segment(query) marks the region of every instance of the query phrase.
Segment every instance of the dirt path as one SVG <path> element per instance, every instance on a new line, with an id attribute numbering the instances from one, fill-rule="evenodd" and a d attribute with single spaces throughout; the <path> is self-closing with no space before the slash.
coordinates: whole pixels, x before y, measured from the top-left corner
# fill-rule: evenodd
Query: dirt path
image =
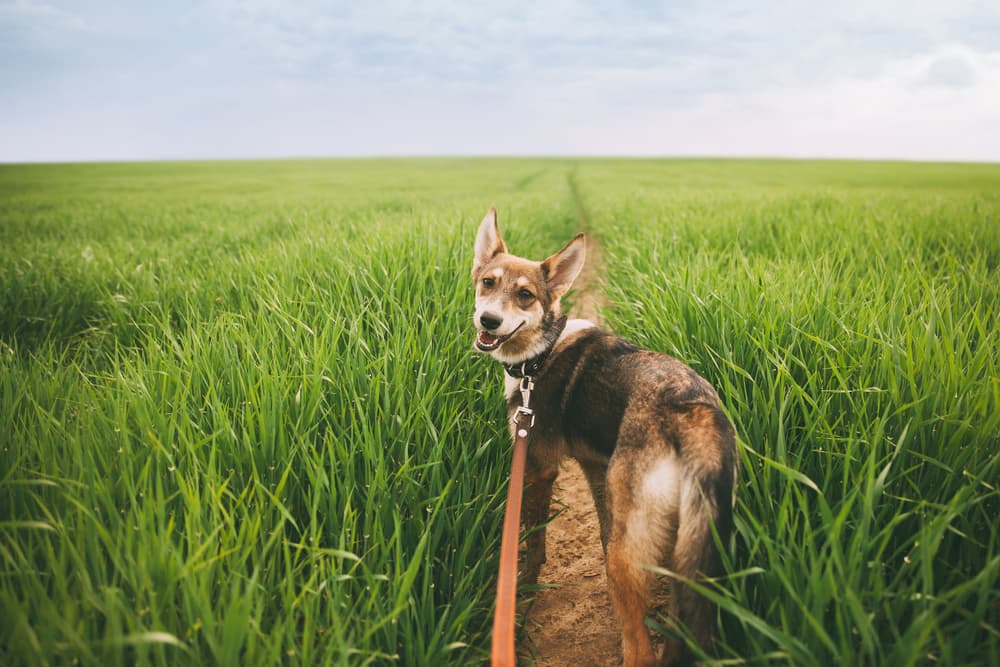
<path id="1" fill-rule="evenodd" d="M 539 591 L 526 621 L 524 642 L 534 656 L 536 667 L 582 667 L 616 665 L 621 661 L 619 633 L 607 591 L 603 552 L 600 544 L 596 512 L 585 480 L 576 462 L 568 460 L 562 464 L 554 495 L 553 509 L 565 508 L 549 525 L 547 536 L 547 562 L 543 565 L 538 583 L 554 587 Z"/>
<path id="2" fill-rule="evenodd" d="M 600 543 L 598 521 L 589 488 L 576 462 L 568 459 L 561 466 L 554 493 L 553 510 L 563 510 L 549 525 L 547 535 L 547 561 L 540 570 L 539 583 L 553 587 L 539 591 L 526 621 L 524 642 L 535 658 L 534 666 L 543 667 L 582 667 L 616 665 L 621 661 L 619 631 L 607 592 L 603 551 Z M 601 323 L 600 311 L 606 304 L 598 277 L 603 263 L 601 250 L 593 235 L 588 235 L 586 266 L 573 287 L 574 302 L 569 315 Z M 581 229 L 589 232 L 589 222 L 572 173 L 568 177 Z"/>

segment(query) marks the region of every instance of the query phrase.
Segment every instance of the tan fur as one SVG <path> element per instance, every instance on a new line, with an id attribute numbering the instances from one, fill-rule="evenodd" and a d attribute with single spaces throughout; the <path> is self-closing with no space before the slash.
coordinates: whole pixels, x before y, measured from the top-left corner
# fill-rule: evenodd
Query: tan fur
<path id="1" fill-rule="evenodd" d="M 724 544 L 728 538 L 737 467 L 735 435 L 710 384 L 672 357 L 636 348 L 582 320 L 571 320 L 558 337 L 560 300 L 581 270 L 585 254 L 584 235 L 578 235 L 559 252 L 538 263 L 509 254 L 498 230 L 495 210 L 491 209 L 481 224 L 476 240 L 472 274 L 476 284 L 477 347 L 510 366 L 529 360 L 551 348 L 551 354 L 537 372 L 531 406 L 535 409 L 536 423 L 529 448 L 523 521 L 530 531 L 522 571 L 523 581 L 533 584 L 545 559 L 545 528 L 553 486 L 563 456 L 575 457 L 587 477 L 598 511 L 611 599 L 622 628 L 625 667 L 689 664 L 694 658 L 685 645 L 670 639 L 658 655 L 643 622 L 650 609 L 654 577 L 648 567 L 658 565 L 692 580 L 721 575 L 721 561 L 711 534 L 713 523 Z M 669 614 L 673 622 L 684 624 L 704 650 L 711 650 L 716 620 L 715 606 L 679 581 L 672 581 Z M 507 375 L 508 406 L 512 413 L 522 404 L 518 381 Z"/>

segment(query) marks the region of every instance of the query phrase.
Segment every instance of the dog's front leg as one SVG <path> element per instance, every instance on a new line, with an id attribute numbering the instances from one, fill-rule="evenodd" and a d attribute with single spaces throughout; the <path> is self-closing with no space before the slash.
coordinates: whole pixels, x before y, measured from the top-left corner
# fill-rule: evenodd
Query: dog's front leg
<path id="1" fill-rule="evenodd" d="M 548 518 L 553 486 L 558 474 L 558 465 L 536 462 L 529 456 L 525 480 L 524 503 L 522 511 L 522 520 L 527 537 L 526 548 L 521 577 L 522 582 L 531 585 L 536 583 L 541 566 L 546 560 L 545 544 L 546 534 L 545 524 Z"/>

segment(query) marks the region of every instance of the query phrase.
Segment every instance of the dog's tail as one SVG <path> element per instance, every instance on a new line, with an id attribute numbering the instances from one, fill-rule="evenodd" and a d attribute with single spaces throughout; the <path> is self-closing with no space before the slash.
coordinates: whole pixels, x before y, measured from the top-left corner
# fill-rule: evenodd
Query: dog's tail
<path id="1" fill-rule="evenodd" d="M 724 547 L 728 544 L 733 524 L 733 504 L 737 479 L 738 463 L 733 429 L 720 408 L 703 404 L 696 409 L 712 424 L 712 428 L 694 429 L 689 432 L 681 449 L 688 475 L 681 492 L 676 540 L 674 544 L 673 565 L 675 571 L 682 579 L 710 585 L 706 580 L 721 576 L 724 572 L 721 554 L 717 542 Z M 715 604 L 681 581 L 674 581 L 671 606 L 677 619 L 686 626 L 702 649 L 712 653 L 718 612 Z M 684 664 L 685 660 L 678 655 L 671 664 Z"/>

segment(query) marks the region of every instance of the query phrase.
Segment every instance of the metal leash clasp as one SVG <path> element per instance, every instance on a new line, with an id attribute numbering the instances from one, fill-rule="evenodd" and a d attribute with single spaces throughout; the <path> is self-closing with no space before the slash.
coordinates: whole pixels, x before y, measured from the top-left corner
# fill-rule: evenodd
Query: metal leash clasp
<path id="1" fill-rule="evenodd" d="M 517 408 L 512 418 L 515 427 L 518 427 L 518 419 L 520 415 L 530 416 L 531 420 L 528 426 L 530 429 L 534 424 L 535 418 L 533 409 L 529 408 L 531 393 L 534 388 L 534 383 L 531 377 L 526 375 L 521 378 L 520 385 L 520 390 L 522 398 L 522 405 Z"/>

